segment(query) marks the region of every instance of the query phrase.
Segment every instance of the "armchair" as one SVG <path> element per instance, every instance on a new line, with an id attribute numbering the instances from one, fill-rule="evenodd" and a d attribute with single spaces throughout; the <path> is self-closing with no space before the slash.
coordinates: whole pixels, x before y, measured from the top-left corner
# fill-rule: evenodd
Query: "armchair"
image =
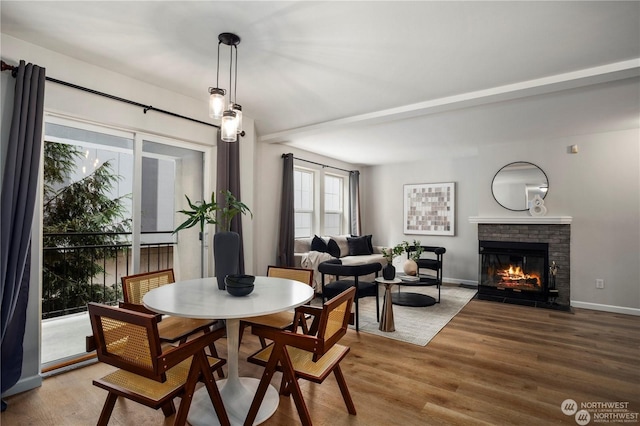
<path id="1" fill-rule="evenodd" d="M 343 265 L 340 259 L 336 259 L 323 262 L 317 267 L 322 276 L 322 298 L 323 302 L 330 298 L 334 297 L 343 292 L 351 287 L 355 287 L 356 291 L 355 300 L 355 320 L 356 330 L 359 331 L 359 299 L 365 297 L 371 296 L 376 298 L 376 316 L 378 323 L 380 319 L 378 284 L 374 282 L 361 281 L 360 277 L 373 274 L 377 277 L 382 267 L 380 263 L 376 262 L 357 265 Z M 336 280 L 330 283 L 325 283 L 325 275 L 335 275 Z M 341 279 L 341 277 L 351 277 L 354 279 Z"/>

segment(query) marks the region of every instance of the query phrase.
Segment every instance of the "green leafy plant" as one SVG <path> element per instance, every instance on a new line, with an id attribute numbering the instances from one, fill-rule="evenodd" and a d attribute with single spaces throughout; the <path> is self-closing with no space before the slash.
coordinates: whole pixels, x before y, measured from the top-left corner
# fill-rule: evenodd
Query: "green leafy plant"
<path id="1" fill-rule="evenodd" d="M 389 248 L 383 248 L 381 252 L 382 252 L 383 257 L 387 260 L 388 264 L 392 263 L 394 258 L 400 255 L 404 252 L 404 246 L 401 242 L 401 244 L 397 244 L 396 246 Z"/>
<path id="2" fill-rule="evenodd" d="M 230 191 L 220 191 L 224 198 L 224 202 L 219 204 L 215 199 L 215 192 L 212 192 L 210 202 L 203 201 L 194 203 L 185 195 L 191 210 L 180 210 L 179 212 L 189 217 L 173 231 L 173 233 L 199 225 L 201 234 L 203 233 L 205 224 L 212 224 L 220 226 L 220 231 L 230 231 L 231 223 L 234 217 L 238 214 L 250 214 L 252 218 L 253 215 L 249 208 L 235 197 Z"/>
<path id="3" fill-rule="evenodd" d="M 177 211 L 188 216 L 188 219 L 178 226 L 172 233 L 176 233 L 181 230 L 193 227 L 193 226 L 200 225 L 200 232 L 203 233 L 205 224 L 218 224 L 216 214 L 219 208 L 215 200 L 215 193 L 212 192 L 211 197 L 211 201 L 207 203 L 204 201 L 193 203 L 186 194 L 185 197 L 189 205 L 192 210 L 183 210 Z"/>
<path id="4" fill-rule="evenodd" d="M 417 240 L 413 240 L 413 246 L 414 250 L 410 252 L 409 251 L 410 244 L 406 241 L 403 241 L 402 246 L 403 244 L 404 251 L 407 252 L 409 260 L 410 259 L 415 261 L 419 260 L 421 255 L 424 251 L 422 247 L 421 242 Z"/>
<path id="5" fill-rule="evenodd" d="M 225 202 L 222 208 L 219 209 L 220 213 L 220 220 L 221 230 L 226 232 L 230 231 L 231 223 L 233 219 L 238 213 L 243 214 L 249 213 L 252 219 L 253 215 L 251 211 L 245 204 L 238 200 L 231 192 L 227 190 L 222 192 L 225 198 Z"/>

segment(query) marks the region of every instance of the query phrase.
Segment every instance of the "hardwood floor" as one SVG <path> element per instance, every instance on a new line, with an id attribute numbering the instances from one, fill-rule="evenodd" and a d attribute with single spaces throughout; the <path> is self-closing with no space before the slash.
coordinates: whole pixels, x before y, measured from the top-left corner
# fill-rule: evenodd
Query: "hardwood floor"
<path id="1" fill-rule="evenodd" d="M 301 381 L 305 399 L 315 425 L 481 425 L 520 425 L 577 424 L 575 417 L 563 414 L 560 403 L 571 398 L 579 404 L 593 402 L 628 402 L 627 410 L 632 416 L 640 410 L 640 317 L 577 309 L 573 313 L 473 300 L 426 346 L 421 347 L 350 330 L 342 342 L 351 347 L 351 352 L 343 362 L 343 369 L 358 413 L 355 417 L 348 414 L 334 378 L 330 377 L 321 385 Z M 97 421 L 106 393 L 91 384 L 91 380 L 110 371 L 113 367 L 97 364 L 45 379 L 41 388 L 8 398 L 9 407 L 1 416 L 2 425 L 92 425 Z M 110 425 L 172 424 L 173 418 L 165 419 L 162 413 L 128 401 L 118 400 Z M 278 410 L 264 425 L 283 425 L 300 424 L 297 412 L 291 398 L 282 397 Z M 257 337 L 245 335 L 240 356 L 244 358 L 258 347 Z M 259 377 L 262 368 L 240 361 L 240 374 Z M 640 424 L 636 414 L 635 420 L 624 424 Z M 278 386 L 279 373 L 272 382 Z M 612 420 L 600 423 L 616 424 Z"/>

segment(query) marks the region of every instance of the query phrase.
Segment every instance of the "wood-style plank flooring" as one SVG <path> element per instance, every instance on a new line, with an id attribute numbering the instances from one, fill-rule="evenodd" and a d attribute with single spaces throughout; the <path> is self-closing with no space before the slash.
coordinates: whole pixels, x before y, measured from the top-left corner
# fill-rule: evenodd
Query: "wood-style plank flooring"
<path id="1" fill-rule="evenodd" d="M 572 313 L 473 300 L 426 346 L 421 347 L 350 330 L 342 342 L 351 347 L 351 352 L 343 362 L 343 368 L 358 414 L 353 416 L 348 415 L 333 375 L 321 385 L 301 381 L 304 397 L 316 425 L 518 425 L 577 424 L 574 417 L 563 414 L 560 405 L 565 399 L 573 399 L 579 404 L 591 402 L 628 402 L 628 413 L 640 413 L 640 317 L 577 309 Z M 113 367 L 97 364 L 45 379 L 41 388 L 8 398 L 9 407 L 1 416 L 1 425 L 93 425 L 97 420 L 107 392 L 91 385 L 91 379 L 102 376 Z M 128 401 L 118 400 L 109 425 L 171 425 L 174 418 L 165 419 L 162 413 Z M 290 398 L 281 397 L 279 409 L 264 425 L 287 425 L 300 424 L 295 406 Z M 246 332 L 241 349 L 242 360 L 258 347 L 257 338 Z M 240 374 L 259 377 L 262 368 L 240 361 Z M 223 339 L 218 344 L 222 357 L 226 355 Z M 272 382 L 278 386 L 279 373 Z M 600 424 L 617 424 L 611 421 Z"/>

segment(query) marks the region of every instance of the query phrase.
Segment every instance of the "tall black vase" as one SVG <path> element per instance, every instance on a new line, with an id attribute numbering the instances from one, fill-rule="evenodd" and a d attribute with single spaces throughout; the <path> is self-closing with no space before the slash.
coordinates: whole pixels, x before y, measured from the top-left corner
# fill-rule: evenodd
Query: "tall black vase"
<path id="1" fill-rule="evenodd" d="M 219 289 L 224 290 L 226 286 L 224 280 L 227 275 L 235 274 L 239 274 L 239 264 L 240 238 L 238 233 L 234 232 L 216 232 L 213 238 L 215 273 L 217 280 Z"/>
<path id="2" fill-rule="evenodd" d="M 382 269 L 383 278 L 386 280 L 392 280 L 395 278 L 396 272 L 396 267 L 389 263 Z"/>

